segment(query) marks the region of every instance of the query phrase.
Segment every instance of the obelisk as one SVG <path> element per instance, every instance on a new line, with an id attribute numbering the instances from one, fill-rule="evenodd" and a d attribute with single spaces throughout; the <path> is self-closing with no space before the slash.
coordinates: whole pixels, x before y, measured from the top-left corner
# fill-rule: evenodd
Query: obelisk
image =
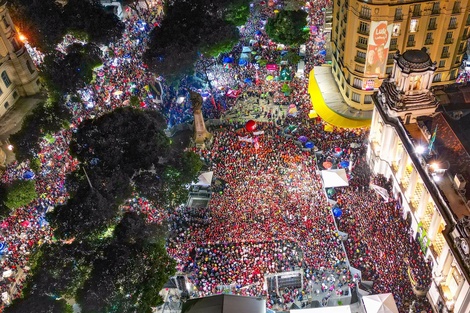
<path id="1" fill-rule="evenodd" d="M 212 134 L 207 131 L 202 114 L 202 108 L 203 100 L 200 94 L 196 92 L 190 91 L 190 99 L 192 103 L 193 112 L 194 118 L 194 139 L 195 143 L 198 148 L 204 149 L 206 141 L 212 139 Z"/>

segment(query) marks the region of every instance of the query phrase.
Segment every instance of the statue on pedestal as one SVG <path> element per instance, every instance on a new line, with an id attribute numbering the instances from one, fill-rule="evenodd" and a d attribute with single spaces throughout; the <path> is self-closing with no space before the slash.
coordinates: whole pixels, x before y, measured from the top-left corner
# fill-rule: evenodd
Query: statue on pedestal
<path id="1" fill-rule="evenodd" d="M 212 138 L 212 134 L 207 131 L 202 114 L 202 108 L 203 100 L 201 95 L 196 92 L 190 91 L 190 99 L 192 103 L 193 112 L 194 118 L 194 139 L 196 147 L 204 149 L 206 145 Z"/>

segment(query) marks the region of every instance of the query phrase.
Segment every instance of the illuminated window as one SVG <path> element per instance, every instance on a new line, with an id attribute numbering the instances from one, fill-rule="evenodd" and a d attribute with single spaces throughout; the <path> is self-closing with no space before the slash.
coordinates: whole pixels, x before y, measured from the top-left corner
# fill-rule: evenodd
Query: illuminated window
<path id="1" fill-rule="evenodd" d="M 418 21 L 419 23 L 418 19 L 412 19 L 410 23 L 410 32 L 417 32 L 418 30 Z"/>
<path id="2" fill-rule="evenodd" d="M 393 24 L 392 32 L 392 36 L 399 36 L 400 34 L 400 26 L 402 26 L 398 23 L 394 23 L 396 24 Z"/>

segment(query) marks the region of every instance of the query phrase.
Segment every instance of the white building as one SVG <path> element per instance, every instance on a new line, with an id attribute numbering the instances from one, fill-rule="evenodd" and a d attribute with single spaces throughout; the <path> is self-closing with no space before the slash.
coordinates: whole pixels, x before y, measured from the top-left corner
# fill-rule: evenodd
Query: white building
<path id="1" fill-rule="evenodd" d="M 7 10 L 5 0 L 0 0 L 0 92 L 0 116 L 4 115 L 7 110 L 12 107 L 21 96 L 30 96 L 39 92 L 40 88 L 40 84 L 37 71 L 33 62 L 25 47 L 18 37 L 18 34 Z"/>
<path id="2" fill-rule="evenodd" d="M 394 56 L 391 77 L 385 80 L 379 90 L 373 97 L 374 107 L 370 135 L 370 142 L 367 157 L 373 172 L 382 174 L 393 181 L 393 194 L 403 208 L 404 218 L 408 221 L 411 235 L 417 239 L 426 258 L 432 263 L 433 283 L 427 291 L 427 296 L 437 312 L 470 313 L 470 225 L 469 220 L 470 212 L 467 189 L 465 184 L 470 166 L 470 156 L 450 127 L 445 113 L 437 112 L 438 102 L 430 89 L 437 63 L 432 62 L 428 54 L 422 50 L 409 50 L 401 54 L 397 52 Z M 436 140 L 440 147 L 448 148 L 446 159 L 436 151 Z"/>

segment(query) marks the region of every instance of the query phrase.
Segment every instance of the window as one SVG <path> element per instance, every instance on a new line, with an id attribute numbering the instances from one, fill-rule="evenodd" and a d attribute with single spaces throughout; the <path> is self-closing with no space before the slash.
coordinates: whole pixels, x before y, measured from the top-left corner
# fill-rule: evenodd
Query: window
<path id="1" fill-rule="evenodd" d="M 415 17 L 422 15 L 420 13 L 420 4 L 415 4 L 414 7 L 412 15 Z"/>
<path id="2" fill-rule="evenodd" d="M 364 102 L 365 104 L 369 104 L 372 103 L 372 96 L 370 95 L 365 95 Z"/>
<path id="3" fill-rule="evenodd" d="M 6 29 L 10 26 L 5 16 L 3 16 L 2 21 L 5 29 Z"/>
<path id="4" fill-rule="evenodd" d="M 397 8 L 395 11 L 395 20 L 402 20 L 403 18 L 402 12 L 402 8 Z"/>
<path id="5" fill-rule="evenodd" d="M 7 109 L 8 109 L 9 105 L 9 102 L 5 102 L 4 104 L 4 108 Z"/>
<path id="6" fill-rule="evenodd" d="M 393 69 L 393 67 L 386 67 L 386 74 L 391 74 Z"/>
<path id="7" fill-rule="evenodd" d="M 407 45 L 408 47 L 416 45 L 415 44 L 415 35 L 409 35 L 408 38 Z"/>
<path id="8" fill-rule="evenodd" d="M 433 3 L 432 12 L 430 13 L 435 14 L 439 14 L 440 12 L 440 6 L 439 2 L 435 2 Z"/>
<path id="9" fill-rule="evenodd" d="M 410 32 L 417 32 L 418 30 L 418 21 L 419 23 L 418 19 L 412 19 L 410 23 Z"/>
<path id="10" fill-rule="evenodd" d="M 467 17 L 466 22 L 467 27 L 469 24 L 470 26 L 470 13 Z"/>
<path id="11" fill-rule="evenodd" d="M 458 1 L 457 0 L 454 4 L 452 12 L 453 14 L 460 13 L 460 2 Z"/>
<path id="12" fill-rule="evenodd" d="M 451 80 L 455 80 L 456 78 L 456 70 L 452 70 L 450 74 L 450 78 Z"/>
<path id="13" fill-rule="evenodd" d="M 356 88 L 362 88 L 362 80 L 358 78 L 355 77 L 353 82 L 353 86 Z"/>
<path id="14" fill-rule="evenodd" d="M 449 57 L 449 46 L 444 46 L 442 50 L 441 58 L 445 58 Z"/>
<path id="15" fill-rule="evenodd" d="M 357 57 L 360 58 L 364 58 L 365 60 L 366 56 L 366 53 L 361 51 L 357 51 Z"/>
<path id="16" fill-rule="evenodd" d="M 432 44 L 433 42 L 432 33 L 427 33 L 426 35 L 425 44 L 428 45 Z"/>
<path id="17" fill-rule="evenodd" d="M 360 94 L 353 92 L 352 93 L 352 101 L 359 103 L 360 103 Z"/>
<path id="18" fill-rule="evenodd" d="M 34 69 L 32 68 L 31 63 L 28 59 L 26 63 L 28 69 L 31 74 L 34 73 Z"/>
<path id="19" fill-rule="evenodd" d="M 361 8 L 360 17 L 368 19 L 370 19 L 371 15 L 371 9 L 369 7 L 363 6 Z"/>
<path id="20" fill-rule="evenodd" d="M 368 38 L 360 36 L 359 36 L 358 40 L 359 44 L 363 45 L 367 45 L 368 43 Z"/>
<path id="21" fill-rule="evenodd" d="M 441 68 L 445 67 L 446 60 L 445 62 L 445 60 L 441 60 L 439 63 L 439 68 Z"/>
<path id="22" fill-rule="evenodd" d="M 14 99 L 17 99 L 18 98 L 18 94 L 16 90 L 13 94 Z"/>
<path id="23" fill-rule="evenodd" d="M 433 78 L 433 82 L 440 82 L 441 80 L 441 75 L 443 74 L 439 73 L 437 75 L 436 73 L 434 77 Z"/>
<path id="24" fill-rule="evenodd" d="M 3 93 L 3 91 L 0 87 L 0 95 L 4 94 Z"/>
<path id="25" fill-rule="evenodd" d="M 453 29 L 457 28 L 457 17 L 451 17 L 449 24 L 449 28 L 448 26 L 449 29 Z"/>
<path id="26" fill-rule="evenodd" d="M 11 41 L 14 51 L 16 51 L 20 50 L 21 46 L 18 43 L 16 39 L 17 38 L 13 38 Z"/>
<path id="27" fill-rule="evenodd" d="M 437 19 L 435 17 L 431 17 L 433 18 L 430 18 L 428 26 L 428 30 L 433 30 L 437 29 L 437 21 L 436 23 Z"/>
<path id="28" fill-rule="evenodd" d="M 365 34 L 369 34 L 369 24 L 364 22 L 360 22 L 359 29 L 359 33 Z"/>
<path id="29" fill-rule="evenodd" d="M 400 34 L 400 29 L 401 25 L 398 23 L 394 23 L 393 25 L 392 32 L 392 36 L 399 36 Z"/>
<path id="30" fill-rule="evenodd" d="M 6 71 L 3 71 L 1 75 L 1 77 L 4 83 L 7 88 L 11 85 L 11 82 Z"/>
<path id="31" fill-rule="evenodd" d="M 391 38 L 390 45 L 390 49 L 395 50 L 397 47 L 397 38 Z"/>

